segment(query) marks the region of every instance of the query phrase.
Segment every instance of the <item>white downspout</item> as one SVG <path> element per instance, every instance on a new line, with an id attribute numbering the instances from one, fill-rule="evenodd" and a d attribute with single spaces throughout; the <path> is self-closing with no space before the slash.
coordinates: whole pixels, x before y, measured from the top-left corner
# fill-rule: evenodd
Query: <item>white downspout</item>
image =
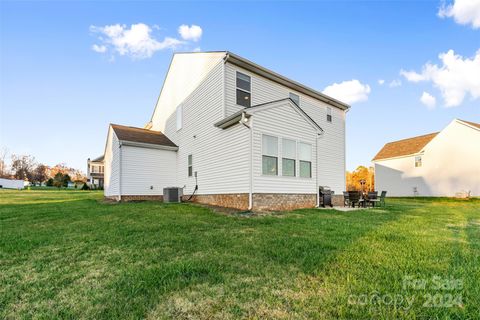
<path id="1" fill-rule="evenodd" d="M 246 113 L 244 112 L 240 121 L 239 122 L 250 130 L 250 167 L 249 188 L 249 203 L 248 210 L 252 210 L 253 206 L 253 128 L 252 130 L 253 124 L 253 120 L 250 116 L 250 118 L 246 118 Z M 246 124 L 250 121 L 250 125 Z"/>
<path id="2" fill-rule="evenodd" d="M 315 158 L 316 164 L 316 185 L 315 189 L 316 195 L 316 207 L 318 208 L 320 206 L 319 195 L 318 174 L 319 176 L 319 153 L 318 142 L 320 135 L 319 133 L 316 138 L 316 160 Z"/>

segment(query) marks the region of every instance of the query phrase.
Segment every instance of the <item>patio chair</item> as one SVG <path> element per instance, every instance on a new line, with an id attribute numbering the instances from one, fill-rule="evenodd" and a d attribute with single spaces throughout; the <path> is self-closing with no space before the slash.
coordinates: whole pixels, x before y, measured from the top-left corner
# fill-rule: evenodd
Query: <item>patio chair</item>
<path id="1" fill-rule="evenodd" d="M 349 194 L 349 204 L 354 208 L 356 203 L 360 208 L 360 206 L 363 201 L 361 198 L 361 196 L 360 192 L 356 191 L 350 191 Z"/>
<path id="2" fill-rule="evenodd" d="M 368 200 L 368 204 L 371 204 L 373 208 L 374 206 L 375 208 L 375 203 L 379 203 L 380 201 L 380 199 L 378 199 L 378 192 L 376 191 L 374 192 L 368 192 L 367 198 Z"/>
<path id="3" fill-rule="evenodd" d="M 380 206 L 386 207 L 385 206 L 385 200 L 387 192 L 388 191 L 382 191 L 380 197 L 379 202 Z"/>
<path id="4" fill-rule="evenodd" d="M 343 192 L 344 202 L 344 207 L 349 207 L 350 205 L 349 194 L 350 193 L 345 191 Z"/>

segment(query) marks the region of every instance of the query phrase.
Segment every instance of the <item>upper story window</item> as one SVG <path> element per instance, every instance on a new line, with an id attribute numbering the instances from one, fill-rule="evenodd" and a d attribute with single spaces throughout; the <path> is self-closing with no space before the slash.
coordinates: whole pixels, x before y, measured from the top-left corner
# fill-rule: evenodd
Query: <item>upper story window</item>
<path id="1" fill-rule="evenodd" d="M 415 167 L 422 167 L 422 157 L 420 156 L 416 156 L 415 159 Z"/>
<path id="2" fill-rule="evenodd" d="M 251 80 L 250 76 L 244 74 L 237 71 L 236 76 L 236 104 L 239 105 L 246 107 L 250 107 L 251 105 Z"/>
<path id="3" fill-rule="evenodd" d="M 331 107 L 327 107 L 327 122 L 332 122 L 332 109 Z"/>
<path id="4" fill-rule="evenodd" d="M 287 139 L 282 139 L 282 175 L 284 176 L 288 176 L 295 177 L 296 175 L 296 141 Z"/>
<path id="5" fill-rule="evenodd" d="M 188 154 L 188 177 L 192 177 L 193 175 L 193 157 L 191 153 L 189 156 Z"/>
<path id="6" fill-rule="evenodd" d="M 297 94 L 291 93 L 289 93 L 289 95 L 290 99 L 294 101 L 297 105 L 298 106 L 300 106 L 300 98 Z"/>
<path id="7" fill-rule="evenodd" d="M 276 137 L 266 135 L 262 135 L 262 174 L 267 175 L 278 175 L 278 138 Z"/>
<path id="8" fill-rule="evenodd" d="M 300 177 L 305 178 L 311 178 L 312 176 L 312 146 L 309 144 L 300 142 L 299 145 L 299 159 Z"/>
<path id="9" fill-rule="evenodd" d="M 182 105 L 178 105 L 176 109 L 176 129 L 177 131 L 181 129 L 183 124 L 183 107 Z"/>

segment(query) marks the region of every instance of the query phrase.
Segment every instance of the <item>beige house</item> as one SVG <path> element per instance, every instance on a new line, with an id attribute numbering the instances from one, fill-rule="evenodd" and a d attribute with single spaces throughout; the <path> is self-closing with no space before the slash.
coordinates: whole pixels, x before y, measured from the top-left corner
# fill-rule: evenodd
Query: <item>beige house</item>
<path id="1" fill-rule="evenodd" d="M 460 195 L 480 196 L 480 124 L 463 120 L 455 119 L 448 125 L 442 131 L 388 143 L 382 148 L 372 160 L 375 166 L 375 185 L 378 190 L 387 190 L 389 195 L 394 196 L 445 196 L 450 197 Z"/>
<path id="2" fill-rule="evenodd" d="M 109 126 L 105 155 L 105 196 L 117 200 L 144 199 L 162 199 L 164 187 L 181 187 L 184 195 L 194 201 L 242 209 L 288 209 L 304 207 L 315 207 L 318 203 L 318 190 L 320 186 L 329 186 L 338 196 L 334 200 L 342 203 L 342 192 L 345 188 L 345 120 L 349 106 L 304 85 L 287 78 L 230 52 L 177 53 L 173 57 L 151 119 L 143 129 L 116 125 Z"/>

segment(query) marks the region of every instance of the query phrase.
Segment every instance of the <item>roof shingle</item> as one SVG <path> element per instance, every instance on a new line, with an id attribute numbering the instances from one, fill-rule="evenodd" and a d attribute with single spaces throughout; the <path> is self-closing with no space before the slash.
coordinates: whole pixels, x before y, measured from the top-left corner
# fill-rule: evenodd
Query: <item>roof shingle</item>
<path id="1" fill-rule="evenodd" d="M 117 136 L 119 140 L 126 141 L 143 143 L 150 144 L 167 146 L 172 147 L 177 147 L 171 140 L 160 131 L 156 131 L 140 128 L 119 125 L 115 124 L 111 124 L 112 128 Z"/>
<path id="2" fill-rule="evenodd" d="M 420 152 L 439 132 L 424 135 L 401 140 L 387 143 L 377 154 L 372 160 L 373 161 L 390 158 L 408 155 L 414 154 Z"/>

